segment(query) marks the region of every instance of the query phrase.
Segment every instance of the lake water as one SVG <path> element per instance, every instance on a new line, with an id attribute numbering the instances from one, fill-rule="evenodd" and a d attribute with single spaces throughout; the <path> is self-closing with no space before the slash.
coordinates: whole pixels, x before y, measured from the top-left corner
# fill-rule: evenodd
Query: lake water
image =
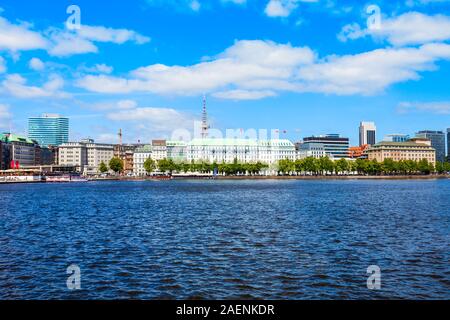
<path id="1" fill-rule="evenodd" d="M 280 180 L 258 181 L 236 181 L 105 182 L 65 184 L 0 185 L 0 299 L 253 299 L 450 299 L 450 180 L 402 181 L 288 181 Z M 68 290 L 66 269 L 73 263 L 81 268 L 81 290 Z M 381 268 L 381 290 L 368 290 L 367 285 L 367 269 L 372 264 Z"/>

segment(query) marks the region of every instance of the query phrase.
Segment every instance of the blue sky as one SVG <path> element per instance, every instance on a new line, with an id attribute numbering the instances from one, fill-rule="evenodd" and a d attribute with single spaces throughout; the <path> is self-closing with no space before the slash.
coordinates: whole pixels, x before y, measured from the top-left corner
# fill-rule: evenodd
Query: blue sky
<path id="1" fill-rule="evenodd" d="M 28 117 L 48 113 L 58 113 L 71 118 L 71 141 L 89 136 L 103 142 L 117 142 L 116 133 L 122 127 L 126 142 L 147 141 L 153 138 L 169 138 L 174 130 L 184 128 L 191 130 L 193 121 L 200 119 L 202 95 L 207 94 L 212 127 L 219 129 L 275 129 L 286 130 L 282 137 L 297 141 L 304 136 L 337 133 L 350 137 L 353 145 L 357 143 L 359 121 L 376 121 L 379 139 L 390 133 L 412 133 L 425 129 L 443 130 L 450 127 L 450 0 L 351 1 L 329 0 L 151 0 L 107 1 L 0 0 L 0 130 L 26 134 Z M 68 5 L 77 4 L 81 10 L 81 29 L 69 30 L 66 25 Z M 366 9 L 375 4 L 380 11 L 380 19 L 367 20 L 377 16 Z"/>

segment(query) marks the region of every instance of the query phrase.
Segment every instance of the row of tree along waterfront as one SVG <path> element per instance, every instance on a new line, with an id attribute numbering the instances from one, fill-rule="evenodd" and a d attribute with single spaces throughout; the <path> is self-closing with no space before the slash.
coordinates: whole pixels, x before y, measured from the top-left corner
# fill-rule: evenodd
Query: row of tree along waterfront
<path id="1" fill-rule="evenodd" d="M 373 160 L 358 159 L 355 161 L 350 161 L 345 159 L 333 160 L 327 157 L 318 158 L 308 157 L 310 158 L 300 159 L 294 161 L 288 159 L 279 161 L 278 165 L 272 169 L 282 175 L 292 174 L 301 175 L 348 175 L 356 173 L 360 175 L 409 175 L 424 174 L 426 175 L 434 173 L 442 174 L 450 172 L 450 162 L 443 163 L 439 162 L 434 165 L 425 159 L 418 161 L 407 160 L 397 161 L 390 159 L 380 162 Z M 175 162 L 170 159 L 165 159 L 157 161 L 150 158 L 145 161 L 144 166 L 145 171 L 150 174 L 158 170 L 165 173 L 210 173 L 215 172 L 221 175 L 257 175 L 270 168 L 269 166 L 261 162 L 253 163 L 241 163 L 236 160 L 232 163 L 214 163 L 202 162 L 198 163 L 192 162 Z M 104 162 L 100 166 L 100 172 L 105 173 L 110 169 L 116 173 L 123 172 L 124 166 L 123 161 L 118 158 L 113 158 L 109 163 L 109 168 Z"/>

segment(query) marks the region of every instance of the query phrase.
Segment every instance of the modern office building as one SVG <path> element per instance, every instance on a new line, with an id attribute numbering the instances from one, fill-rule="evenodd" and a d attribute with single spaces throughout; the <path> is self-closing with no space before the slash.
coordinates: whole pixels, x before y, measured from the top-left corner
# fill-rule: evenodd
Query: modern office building
<path id="1" fill-rule="evenodd" d="M 443 131 L 423 130 L 425 131 L 420 131 L 416 133 L 416 137 L 421 138 L 427 139 L 431 140 L 431 145 L 436 151 L 436 161 L 443 162 L 445 161 L 446 148 L 445 141 L 445 134 Z"/>
<path id="2" fill-rule="evenodd" d="M 287 140 L 263 140 L 241 139 L 195 139 L 187 144 L 187 160 L 190 162 L 206 161 L 212 163 L 231 163 L 236 159 L 240 162 L 246 163 L 257 162 L 259 161 L 268 164 L 272 164 L 276 163 L 280 160 L 287 159 L 295 160 L 296 156 L 296 152 L 294 144 Z"/>
<path id="3" fill-rule="evenodd" d="M 376 126 L 374 122 L 362 122 L 360 123 L 359 132 L 359 144 L 360 146 L 367 145 L 374 145 L 376 142 Z"/>
<path id="4" fill-rule="evenodd" d="M 384 137 L 383 141 L 390 142 L 405 142 L 409 140 L 410 140 L 410 136 L 405 134 L 389 134 Z"/>
<path id="5" fill-rule="evenodd" d="M 448 128 L 447 131 L 447 161 L 449 161 L 450 163 L 450 128 Z"/>
<path id="6" fill-rule="evenodd" d="M 303 138 L 303 143 L 315 143 L 324 144 L 325 154 L 331 158 L 336 158 L 338 159 L 343 158 L 347 158 L 348 156 L 349 142 L 349 138 L 342 137 L 338 134 L 328 134 L 328 135 L 316 137 L 315 136 Z"/>
<path id="7" fill-rule="evenodd" d="M 33 140 L 36 140 L 40 145 L 44 147 L 51 146 L 58 146 L 69 141 L 69 119 L 55 114 L 45 114 L 40 117 L 30 117 L 28 123 L 28 137 Z"/>
<path id="8" fill-rule="evenodd" d="M 423 138 L 417 138 L 404 142 L 388 142 L 384 141 L 370 147 L 367 152 L 369 160 L 376 160 L 380 163 L 386 159 L 391 159 L 395 161 L 408 160 L 418 161 L 425 159 L 432 164 L 436 164 L 436 151 L 431 145 L 431 141 Z"/>
<path id="9" fill-rule="evenodd" d="M 307 143 L 302 143 L 297 145 L 297 159 L 304 159 L 310 157 L 312 157 L 318 159 L 326 156 L 326 154 L 324 144 L 319 143 L 315 143 L 305 142 Z"/>
<path id="10" fill-rule="evenodd" d="M 87 173 L 98 173 L 99 167 L 102 162 L 106 164 L 114 157 L 114 146 L 110 144 L 97 144 L 91 139 L 86 139 L 79 142 L 71 142 L 62 144 L 59 148 L 58 157 L 58 162 L 60 166 L 75 166 L 81 171 Z"/>

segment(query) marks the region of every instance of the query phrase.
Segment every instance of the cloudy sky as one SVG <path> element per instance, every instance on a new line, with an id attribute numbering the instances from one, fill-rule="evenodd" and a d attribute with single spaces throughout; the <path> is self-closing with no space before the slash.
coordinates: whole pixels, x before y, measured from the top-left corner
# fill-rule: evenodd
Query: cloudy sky
<path id="1" fill-rule="evenodd" d="M 173 130 L 184 128 L 192 130 L 193 122 L 200 119 L 202 96 L 206 94 L 212 127 L 219 129 L 280 129 L 283 137 L 298 141 L 303 136 L 337 133 L 350 137 L 353 144 L 357 144 L 357 128 L 360 121 L 376 121 L 379 131 L 379 138 L 388 133 L 412 133 L 425 129 L 444 129 L 450 127 L 450 0 L 434 0 L 345 1 L 337 0 L 146 0 L 108 1 L 0 0 L 0 130 L 26 134 L 28 117 L 48 113 L 58 113 L 71 118 L 71 140 L 89 137 L 105 142 L 117 142 L 116 133 L 122 127 L 125 141 L 131 142 L 170 137 Z M 74 29 L 77 19 L 67 7 L 75 3 L 81 10 L 81 26 Z"/>

